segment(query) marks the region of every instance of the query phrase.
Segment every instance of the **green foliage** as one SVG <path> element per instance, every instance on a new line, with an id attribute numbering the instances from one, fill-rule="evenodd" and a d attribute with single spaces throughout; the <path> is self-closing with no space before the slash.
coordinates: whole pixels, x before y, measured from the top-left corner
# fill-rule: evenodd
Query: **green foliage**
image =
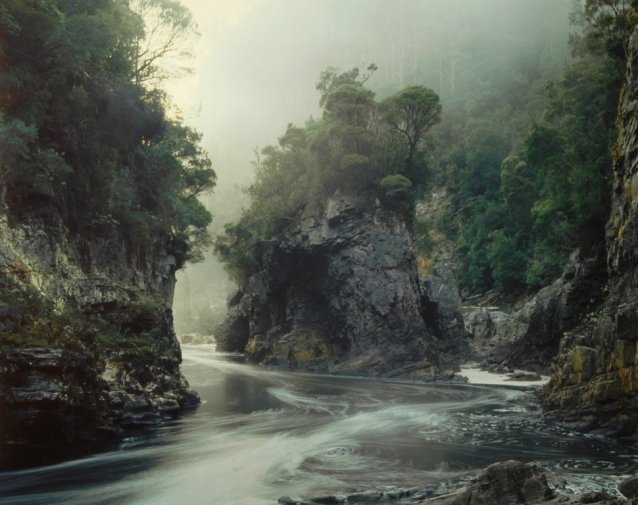
<path id="1" fill-rule="evenodd" d="M 630 37 L 636 22 L 636 15 L 629 0 L 581 0 L 576 2 L 571 17 L 574 24 L 585 27 L 584 33 L 571 36 L 574 50 L 582 54 L 586 52 L 598 54 L 605 53 L 615 60 L 621 70 L 624 70 L 624 62 L 628 59 Z"/>
<path id="2" fill-rule="evenodd" d="M 423 86 L 413 86 L 400 91 L 395 95 L 385 100 L 380 106 L 385 120 L 393 131 L 405 139 L 405 171 L 409 178 L 417 184 L 422 184 L 415 158 L 418 152 L 419 144 L 424 141 L 426 133 L 441 119 L 441 105 L 438 95 L 433 91 Z"/>
<path id="3" fill-rule="evenodd" d="M 380 181 L 381 199 L 388 207 L 393 208 L 403 213 L 407 214 L 413 209 L 413 194 L 412 190 L 413 186 L 412 182 L 406 177 L 400 174 L 393 174 L 385 177 Z"/>
<path id="4" fill-rule="evenodd" d="M 337 191 L 348 196 L 361 209 L 371 208 L 377 199 L 386 207 L 401 213 L 410 222 L 414 207 L 415 185 L 424 183 L 427 165 L 425 161 L 423 137 L 439 118 L 440 106 L 437 95 L 424 87 L 410 88 L 385 101 L 381 106 L 376 102 L 374 93 L 363 85 L 376 67 L 371 65 L 363 76 L 355 69 L 342 73 L 335 69 L 329 69 L 322 73 L 317 88 L 321 92 L 320 103 L 324 108 L 321 120 L 310 119 L 303 128 L 290 124 L 277 145 L 264 148 L 256 163 L 256 180 L 248 189 L 252 205 L 245 209 L 239 222 L 226 226 L 225 234 L 216 239 L 215 249 L 230 273 L 241 284 L 262 266 L 270 251 L 274 237 L 302 215 L 321 211 L 327 199 Z M 398 134 L 397 129 L 407 129 L 407 135 Z"/>
<path id="5" fill-rule="evenodd" d="M 505 234 L 504 230 L 495 230 L 489 236 L 489 244 L 487 247 L 487 259 L 489 263 L 491 271 L 491 276 L 496 287 L 502 292 L 516 292 L 524 283 L 524 276 L 526 260 L 524 252 L 520 250 L 519 246 L 514 238 Z"/>
<path id="6" fill-rule="evenodd" d="M 439 143 L 455 146 L 442 153 L 438 163 L 440 173 L 451 175 L 452 207 L 447 214 L 448 234 L 457 240 L 458 250 L 462 263 L 459 277 L 464 287 L 476 292 L 496 288 L 505 294 L 515 294 L 525 289 L 546 285 L 559 276 L 571 252 L 578 247 L 585 250 L 604 239 L 604 228 L 609 210 L 611 161 L 610 148 L 615 136 L 614 125 L 624 66 L 624 46 L 628 40 L 626 29 L 633 25 L 634 14 L 622 0 L 587 0 L 573 18 L 582 24 L 582 33 L 572 38 L 571 44 L 576 59 L 565 68 L 561 77 L 541 86 L 546 77 L 539 73 L 538 84 L 529 86 L 530 94 L 519 101 L 519 110 L 513 109 L 505 87 L 496 87 L 488 99 L 476 93 L 465 115 L 459 115 L 439 133 Z M 533 114 L 533 109 L 544 102 L 541 113 Z M 463 143 L 454 144 L 456 134 Z"/>
<path id="7" fill-rule="evenodd" d="M 181 119 L 166 118 L 167 96 L 153 86 L 174 72 L 167 70 L 170 57 L 179 56 L 185 42 L 195 30 L 190 13 L 175 0 L 136 0 L 132 2 L 51 0 L 7 0 L 2 3 L 0 17 L 0 183 L 6 190 L 6 210 L 13 220 L 47 219 L 59 215 L 70 232 L 86 235 L 120 234 L 134 253 L 160 240 L 167 243 L 181 263 L 201 257 L 201 250 L 207 243 L 206 229 L 211 217 L 196 199 L 214 186 L 215 174 L 201 145 L 201 135 L 182 124 Z"/>

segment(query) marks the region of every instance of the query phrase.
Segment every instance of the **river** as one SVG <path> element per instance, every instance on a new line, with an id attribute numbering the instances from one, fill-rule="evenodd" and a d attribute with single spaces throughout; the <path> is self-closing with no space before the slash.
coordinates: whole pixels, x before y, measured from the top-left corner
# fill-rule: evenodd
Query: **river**
<path id="1" fill-rule="evenodd" d="M 498 386 L 423 384 L 389 380 L 341 377 L 270 370 L 240 363 L 235 358 L 215 353 L 210 346 L 184 346 L 183 371 L 202 398 L 202 405 L 192 413 L 145 434 L 126 439 L 117 450 L 51 466 L 0 474 L 0 504 L 139 505 L 275 505 L 279 496 L 307 497 L 358 492 L 386 491 L 401 488 L 431 488 L 439 492 L 465 480 L 490 463 L 508 459 L 539 461 L 559 471 L 568 488 L 609 489 L 638 461 L 636 452 L 613 442 L 560 429 L 543 420 L 535 389 Z"/>

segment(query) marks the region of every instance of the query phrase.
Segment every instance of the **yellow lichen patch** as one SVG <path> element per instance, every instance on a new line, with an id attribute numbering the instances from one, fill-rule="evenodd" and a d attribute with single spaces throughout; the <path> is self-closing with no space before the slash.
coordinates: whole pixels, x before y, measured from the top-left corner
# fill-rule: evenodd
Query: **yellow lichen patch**
<path id="1" fill-rule="evenodd" d="M 581 384 L 583 380 L 583 372 L 585 363 L 585 359 L 583 351 L 581 348 L 577 347 L 569 356 L 569 364 L 571 367 L 574 377 L 574 382 L 577 384 Z"/>
<path id="2" fill-rule="evenodd" d="M 265 341 L 261 335 L 256 335 L 249 338 L 245 349 L 248 354 L 255 354 L 259 352 L 265 345 Z"/>
<path id="3" fill-rule="evenodd" d="M 424 276 L 431 274 L 434 264 L 433 260 L 422 255 L 419 255 L 417 259 L 419 275 Z"/>
<path id="4" fill-rule="evenodd" d="M 608 362 L 607 371 L 620 370 L 633 365 L 635 362 L 635 357 L 636 347 L 635 343 L 626 341 L 620 340 L 616 341 L 614 350 L 611 354 Z"/>
<path id="5" fill-rule="evenodd" d="M 626 393 L 633 392 L 637 391 L 638 381 L 638 369 L 633 366 L 629 367 L 626 367 L 618 370 L 618 378 L 623 392 Z"/>
<path id="6" fill-rule="evenodd" d="M 307 363 L 317 358 L 318 357 L 316 353 L 307 349 L 295 351 L 293 355 L 294 359 L 298 363 Z"/>
<path id="7" fill-rule="evenodd" d="M 21 260 L 16 260 L 15 262 L 4 269 L 0 269 L 0 276 L 7 277 L 16 280 L 20 282 L 26 283 L 30 282 L 32 270 Z"/>
<path id="8" fill-rule="evenodd" d="M 626 230 L 627 224 L 627 222 L 624 222 L 620 228 L 619 227 L 618 234 L 618 238 L 621 238 L 624 234 Z"/>
<path id="9" fill-rule="evenodd" d="M 626 186 L 626 190 L 627 196 L 630 202 L 634 201 L 638 195 L 638 172 L 631 177 L 629 182 Z"/>

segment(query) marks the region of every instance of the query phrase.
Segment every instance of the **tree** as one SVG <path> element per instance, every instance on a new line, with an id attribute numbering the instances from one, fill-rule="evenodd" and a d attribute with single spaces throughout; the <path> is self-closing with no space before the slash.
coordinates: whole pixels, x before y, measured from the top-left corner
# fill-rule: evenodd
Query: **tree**
<path id="1" fill-rule="evenodd" d="M 500 189 L 505 205 L 509 211 L 512 220 L 520 230 L 528 232 L 531 225 L 531 210 L 538 196 L 535 178 L 532 171 L 528 165 L 517 156 L 513 155 L 504 159 L 501 165 L 501 185 Z"/>
<path id="2" fill-rule="evenodd" d="M 629 55 L 629 46 L 630 38 L 635 22 L 635 14 L 629 0 L 585 0 L 583 4 L 577 0 L 570 18 L 574 24 L 586 27 L 584 35 L 573 37 L 572 42 L 577 51 L 582 36 L 585 40 L 587 49 L 596 51 L 602 49 L 619 62 L 622 68 Z"/>
<path id="3" fill-rule="evenodd" d="M 383 101 L 381 105 L 384 118 L 391 129 L 404 137 L 407 145 L 407 152 L 405 161 L 406 173 L 412 175 L 415 157 L 418 147 L 431 127 L 440 121 L 441 113 L 441 106 L 438 95 L 433 91 L 423 86 L 412 86 Z"/>
<path id="4" fill-rule="evenodd" d="M 133 81 L 138 84 L 159 81 L 189 73 L 190 69 L 179 65 L 183 60 L 192 56 L 189 47 L 194 37 L 198 35 L 197 28 L 190 11 L 176 0 L 128 0 L 129 8 L 138 16 L 140 27 L 132 45 L 134 68 Z"/>
<path id="5" fill-rule="evenodd" d="M 246 190 L 251 197 L 250 207 L 244 211 L 239 222 L 226 227 L 225 234 L 216 239 L 215 248 L 232 276 L 242 284 L 265 262 L 276 236 L 302 216 L 322 211 L 327 201 L 337 191 L 348 196 L 359 209 L 373 208 L 377 203 L 400 214 L 407 222 L 411 221 L 414 208 L 414 182 L 405 171 L 405 149 L 396 149 L 396 134 L 388 135 L 388 128 L 380 126 L 377 113 L 379 108 L 373 92 L 365 87 L 364 83 L 376 67 L 371 64 L 366 75 L 361 76 L 356 68 L 342 73 L 332 67 L 322 73 L 317 88 L 321 93 L 320 103 L 323 107 L 322 119 L 310 119 L 303 128 L 289 124 L 287 130 L 279 139 L 279 145 L 263 148 L 257 164 L 256 181 Z M 433 106 L 437 117 L 440 112 L 439 98 L 429 92 L 421 95 L 420 110 L 427 119 L 418 118 L 409 123 L 410 133 L 418 136 L 413 157 L 417 155 L 418 145 L 434 120 L 423 110 L 426 99 L 436 102 Z"/>
<path id="6" fill-rule="evenodd" d="M 164 241 L 174 253 L 180 266 L 183 261 L 197 259 L 208 240 L 206 232 L 211 216 L 196 198 L 213 187 L 216 177 L 206 153 L 201 147 L 201 135 L 176 120 L 166 118 L 167 96 L 152 85 L 165 76 L 162 58 L 175 55 L 182 36 L 193 28 L 191 15 L 174 0 L 133 0 L 129 2 L 106 0 L 4 0 L 0 6 L 0 188 L 7 196 L 3 210 L 17 220 L 60 218 L 70 232 L 87 236 L 112 236 L 129 245 L 131 254 L 141 252 L 145 246 Z"/>

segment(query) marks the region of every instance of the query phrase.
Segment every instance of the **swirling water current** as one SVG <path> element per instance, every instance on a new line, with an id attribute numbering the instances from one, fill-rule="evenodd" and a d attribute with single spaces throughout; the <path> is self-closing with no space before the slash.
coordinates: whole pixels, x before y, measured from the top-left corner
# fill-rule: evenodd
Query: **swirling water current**
<path id="1" fill-rule="evenodd" d="M 413 383 L 391 380 L 331 376 L 270 370 L 240 363 L 234 357 L 216 353 L 211 346 L 184 346 L 183 372 L 202 398 L 202 405 L 192 413 L 139 436 L 127 438 L 118 449 L 59 464 L 0 474 L 0 504 L 43 505 L 67 504 L 72 505 L 248 505 L 275 504 L 282 495 L 301 498 L 428 487 L 442 493 L 493 462 L 511 459 L 540 462 L 559 471 L 564 488 L 613 490 L 615 483 L 629 473 L 638 461 L 636 450 L 611 441 L 567 431 L 544 420 L 535 389 L 517 387 Z"/>

